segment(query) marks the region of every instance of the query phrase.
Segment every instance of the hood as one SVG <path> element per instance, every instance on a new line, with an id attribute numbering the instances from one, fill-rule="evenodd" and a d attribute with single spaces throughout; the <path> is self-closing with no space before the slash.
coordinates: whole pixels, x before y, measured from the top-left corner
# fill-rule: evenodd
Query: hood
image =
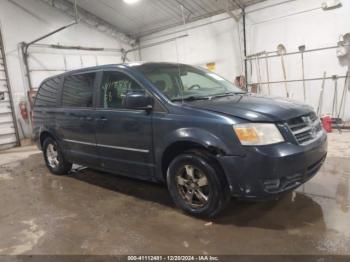
<path id="1" fill-rule="evenodd" d="M 185 103 L 189 106 L 234 116 L 252 121 L 271 122 L 284 121 L 296 117 L 310 113 L 314 110 L 311 107 L 305 104 L 295 101 L 289 99 L 273 97 L 268 97 L 249 94 L 245 94 L 241 95 L 236 95 L 219 98 L 215 98 L 211 100 L 198 100 Z"/>

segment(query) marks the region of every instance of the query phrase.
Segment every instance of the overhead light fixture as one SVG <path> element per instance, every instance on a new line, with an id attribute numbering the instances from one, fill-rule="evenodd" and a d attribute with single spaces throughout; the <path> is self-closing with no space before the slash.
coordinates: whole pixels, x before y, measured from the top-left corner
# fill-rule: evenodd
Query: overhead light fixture
<path id="1" fill-rule="evenodd" d="M 129 5 L 134 4 L 140 1 L 141 0 L 122 0 L 127 4 L 131 4 Z"/>
<path id="2" fill-rule="evenodd" d="M 342 5 L 341 1 L 339 0 L 327 0 L 323 2 L 321 6 L 324 11 L 329 10 L 341 7 Z"/>

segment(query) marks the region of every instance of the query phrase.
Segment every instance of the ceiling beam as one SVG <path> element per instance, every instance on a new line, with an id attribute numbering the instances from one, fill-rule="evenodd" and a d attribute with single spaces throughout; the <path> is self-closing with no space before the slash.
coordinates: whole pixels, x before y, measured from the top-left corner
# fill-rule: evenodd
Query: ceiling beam
<path id="1" fill-rule="evenodd" d="M 75 19 L 78 14 L 79 21 L 83 22 L 89 26 L 94 28 L 99 31 L 122 42 L 131 46 L 135 46 L 136 40 L 125 34 L 121 32 L 116 27 L 86 10 L 81 7 L 77 5 L 76 9 L 78 13 L 77 15 L 75 11 L 75 3 L 71 3 L 70 1 L 66 0 L 40 0 L 43 2 L 57 9 Z"/>
<path id="2" fill-rule="evenodd" d="M 240 16 L 238 16 L 235 14 L 230 6 L 231 1 L 230 0 L 226 0 L 226 5 L 225 9 L 227 14 L 237 22 L 239 22 Z"/>

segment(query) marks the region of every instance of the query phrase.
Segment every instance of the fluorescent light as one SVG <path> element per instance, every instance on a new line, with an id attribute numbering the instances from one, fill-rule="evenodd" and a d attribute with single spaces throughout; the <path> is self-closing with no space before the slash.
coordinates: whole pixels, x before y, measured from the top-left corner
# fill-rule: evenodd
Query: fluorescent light
<path id="1" fill-rule="evenodd" d="M 321 6 L 323 10 L 331 10 L 337 8 L 342 7 L 342 4 L 340 0 L 327 0 L 323 2 Z"/>
<path id="2" fill-rule="evenodd" d="M 134 4 L 140 1 L 138 0 L 122 0 L 127 4 Z"/>

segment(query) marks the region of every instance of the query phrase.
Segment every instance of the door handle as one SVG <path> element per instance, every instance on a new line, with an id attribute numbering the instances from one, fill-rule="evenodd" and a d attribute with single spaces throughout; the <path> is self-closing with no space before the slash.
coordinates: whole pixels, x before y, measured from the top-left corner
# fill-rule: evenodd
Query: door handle
<path id="1" fill-rule="evenodd" d="M 94 119 L 92 117 L 84 116 L 79 116 L 79 120 L 91 121 Z"/>
<path id="2" fill-rule="evenodd" d="M 109 120 L 105 117 L 101 117 L 97 119 L 97 121 L 106 122 Z"/>

